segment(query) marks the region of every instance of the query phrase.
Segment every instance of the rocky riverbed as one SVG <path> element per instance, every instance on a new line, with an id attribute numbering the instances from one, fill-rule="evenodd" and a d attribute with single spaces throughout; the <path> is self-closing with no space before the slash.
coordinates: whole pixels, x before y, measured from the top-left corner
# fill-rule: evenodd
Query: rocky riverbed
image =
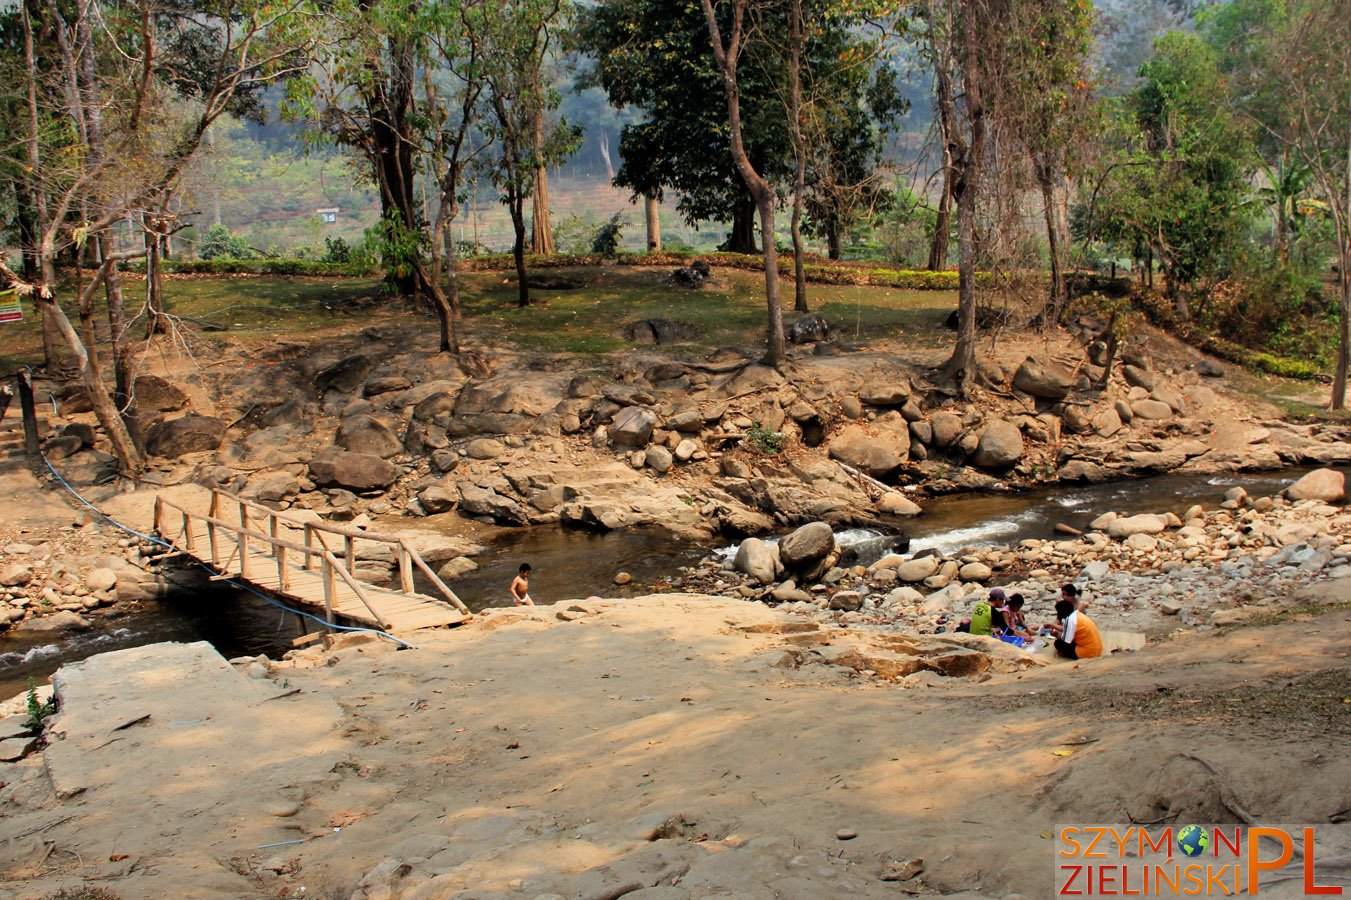
<path id="1" fill-rule="evenodd" d="M 925 496 L 958 491 L 1130 478 L 1166 472 L 1201 473 L 1351 462 L 1347 427 L 1292 425 L 1230 383 L 1222 367 L 1166 337 L 1130 345 L 1119 360 L 1108 360 L 1098 324 L 1086 319 L 1062 334 L 1006 337 L 980 361 L 989 388 L 967 403 L 933 380 L 928 358 L 904 346 L 863 346 L 839 339 L 801 344 L 780 371 L 757 365 L 736 349 L 642 346 L 608 356 L 582 357 L 494 348 L 463 359 L 425 352 L 426 336 L 402 326 L 375 328 L 318 345 L 286 343 L 264 348 L 218 348 L 200 365 L 142 375 L 135 390 L 152 460 L 146 488 L 188 481 L 225 488 L 262 503 L 338 519 L 407 517 L 466 522 L 465 528 L 555 524 L 606 530 L 655 525 L 695 539 L 764 534 L 819 520 L 836 527 L 873 524 L 920 513 Z M 71 479 L 89 485 L 107 474 L 110 460 L 79 387 L 40 383 L 37 394 L 54 398 L 48 454 Z"/>
<path id="2" fill-rule="evenodd" d="M 1060 584 L 1073 581 L 1084 593 L 1086 608 L 1107 628 L 1158 636 L 1180 629 L 1230 625 L 1277 612 L 1295 603 L 1300 591 L 1315 581 L 1351 577 L 1351 512 L 1333 503 L 1344 498 L 1344 476 L 1327 469 L 1308 473 L 1278 496 L 1250 497 L 1242 487 L 1230 489 L 1216 509 L 1193 505 L 1181 512 L 1122 516 L 1110 511 L 1095 518 L 1088 533 L 1057 540 L 1027 539 L 1016 546 L 965 547 L 955 553 L 887 554 L 868 565 L 849 564 L 850 548 L 837 546 L 829 525 L 806 524 L 775 543 L 747 538 L 729 558 L 710 557 L 683 572 L 682 589 L 767 603 L 814 622 L 858 629 L 923 635 L 950 632 L 957 619 L 995 585 L 1028 598 L 1029 621 L 1049 621 Z"/>
<path id="3" fill-rule="evenodd" d="M 929 359 L 902 346 L 863 346 L 837 339 L 796 346 L 781 372 L 756 365 L 737 349 L 642 347 L 598 358 L 495 349 L 462 359 L 426 352 L 427 335 L 406 326 L 371 328 L 319 344 L 203 348 L 204 358 L 140 376 L 135 389 L 152 466 L 138 494 L 187 483 L 218 486 L 294 515 L 341 520 L 392 532 L 415 526 L 440 534 L 447 546 L 437 564 L 447 579 L 464 572 L 495 529 L 554 524 L 598 530 L 657 527 L 700 542 L 774 533 L 802 525 L 900 527 L 936 494 L 1108 480 L 1166 473 L 1191 474 L 1351 462 L 1347 428 L 1289 424 L 1232 385 L 1223 368 L 1165 337 L 1133 344 L 1109 367 L 1097 325 L 1086 319 L 1058 335 L 1004 338 L 980 363 L 991 388 L 969 403 L 932 381 Z M 84 523 L 76 516 L 43 533 L 0 525 L 0 624 L 36 621 L 59 612 L 65 623 L 168 588 L 150 550 Z M 79 386 L 38 383 L 48 429 L 47 454 L 64 476 L 98 505 L 122 503 L 124 486 L 109 481 L 111 460 Z M 895 564 L 857 575 L 851 565 L 824 587 L 831 597 L 858 588 L 944 590 L 947 582 L 980 583 L 980 565 L 1002 580 L 1043 568 L 1062 578 L 1055 542 L 1044 565 L 1027 564 L 1040 547 L 1017 548 L 1012 560 L 973 552 L 945 561 L 916 581 L 885 583 Z M 1151 566 L 1146 534 L 1118 564 Z M 361 560 L 367 577 L 387 575 L 388 560 Z M 808 586 L 774 578 L 782 602 Z M 915 598 L 901 592 L 891 603 L 907 610 Z M 871 614 L 869 593 L 851 613 Z"/>

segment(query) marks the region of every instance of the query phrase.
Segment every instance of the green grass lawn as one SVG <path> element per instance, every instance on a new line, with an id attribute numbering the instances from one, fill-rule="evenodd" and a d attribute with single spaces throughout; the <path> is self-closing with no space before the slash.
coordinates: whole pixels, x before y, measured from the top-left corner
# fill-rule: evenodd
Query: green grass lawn
<path id="1" fill-rule="evenodd" d="M 716 283 L 696 291 L 672 285 L 662 270 L 617 268 L 587 271 L 594 283 L 578 290 L 532 290 L 533 304 L 527 309 L 517 308 L 515 282 L 499 274 L 464 276 L 464 312 L 470 328 L 482 328 L 521 347 L 556 352 L 592 353 L 612 351 L 630 346 L 619 334 L 623 324 L 660 317 L 693 324 L 699 334 L 695 344 L 712 347 L 760 342 L 764 339 L 766 320 L 762 274 L 743 271 L 719 271 Z M 955 291 L 913 291 L 867 286 L 809 285 L 809 301 L 843 337 L 865 341 L 894 337 L 901 333 L 934 332 L 957 303 Z M 786 321 L 794 321 L 792 281 L 783 283 Z"/>
<path id="2" fill-rule="evenodd" d="M 659 316 L 693 324 L 699 335 L 694 344 L 710 347 L 756 344 L 765 338 L 763 275 L 750 271 L 718 270 L 715 283 L 696 291 L 671 285 L 664 269 L 607 267 L 567 270 L 567 276 L 585 285 L 574 289 L 534 288 L 530 308 L 517 308 L 515 281 L 510 273 L 473 273 L 460 276 L 467 342 L 504 342 L 523 349 L 584 354 L 609 352 L 632 346 L 619 335 L 624 324 Z M 206 340 L 225 340 L 245 344 L 285 339 L 312 339 L 328 332 L 410 318 L 434 322 L 430 311 L 412 311 L 401 301 L 385 296 L 379 280 L 269 277 L 192 277 L 169 277 L 165 289 L 170 310 Z M 811 303 L 845 339 L 864 341 L 901 337 L 927 343 L 941 332 L 943 318 L 956 306 L 956 292 L 810 284 Z M 26 303 L 24 323 L 0 326 L 0 371 L 41 361 L 41 326 L 31 304 Z M 137 278 L 126 280 L 128 306 L 133 311 L 140 308 L 145 284 Z M 786 320 L 794 321 L 792 281 L 783 284 Z M 100 318 L 99 341 L 107 338 L 107 324 Z M 63 297 L 74 295 L 74 284 L 64 286 Z"/>

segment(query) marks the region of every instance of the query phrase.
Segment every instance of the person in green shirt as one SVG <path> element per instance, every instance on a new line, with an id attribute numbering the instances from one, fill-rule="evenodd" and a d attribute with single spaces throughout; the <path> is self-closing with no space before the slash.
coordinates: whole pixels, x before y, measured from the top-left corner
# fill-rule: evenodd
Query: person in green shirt
<path id="1" fill-rule="evenodd" d="M 992 636 L 994 631 L 995 611 L 1006 603 L 1006 594 L 1002 589 L 996 588 L 991 591 L 988 599 L 977 602 L 973 609 L 970 619 L 964 621 L 954 630 L 975 635 Z"/>

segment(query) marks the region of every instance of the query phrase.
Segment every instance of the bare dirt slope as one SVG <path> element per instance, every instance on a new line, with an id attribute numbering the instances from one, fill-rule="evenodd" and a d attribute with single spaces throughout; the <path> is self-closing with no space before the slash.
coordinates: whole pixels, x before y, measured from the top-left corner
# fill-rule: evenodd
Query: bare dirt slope
<path id="1" fill-rule="evenodd" d="M 1337 751 L 1351 736 L 1346 608 L 1276 625 L 1181 637 L 1138 653 L 995 675 L 984 683 L 921 673 L 893 685 L 818 660 L 832 633 L 795 633 L 794 619 L 760 605 L 685 594 L 494 612 L 454 631 L 420 633 L 415 651 L 369 642 L 272 665 L 266 692 L 220 678 L 221 701 L 199 700 L 204 725 L 172 727 L 149 699 L 149 720 L 105 737 L 54 722 L 118 768 L 118 779 L 89 778 L 84 791 L 59 801 L 39 757 L 0 770 L 2 897 L 36 897 L 95 878 L 121 898 L 209 896 L 375 898 L 525 897 L 772 898 L 896 897 L 901 890 L 975 897 L 1048 896 L 1052 874 L 1051 827 L 1059 822 L 1237 821 L 1240 809 L 1267 821 L 1325 822 L 1351 806 L 1351 760 Z M 904 883 L 881 880 L 887 865 L 922 857 L 924 873 Z M 194 728 L 212 728 L 233 752 L 205 751 Z M 321 728 L 333 703 L 342 709 L 336 725 Z M 250 692 L 271 695 L 299 693 L 249 705 Z M 176 778 L 207 763 L 205 777 Z"/>

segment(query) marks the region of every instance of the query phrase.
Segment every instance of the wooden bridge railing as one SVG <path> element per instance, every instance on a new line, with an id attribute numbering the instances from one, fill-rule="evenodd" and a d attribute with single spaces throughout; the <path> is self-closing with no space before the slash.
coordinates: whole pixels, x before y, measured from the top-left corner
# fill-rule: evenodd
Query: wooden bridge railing
<path id="1" fill-rule="evenodd" d="M 369 598 L 353 574 L 357 560 L 357 542 L 362 541 L 392 546 L 399 572 L 399 591 L 406 595 L 415 595 L 413 569 L 420 569 L 448 602 L 463 614 L 470 615 L 469 609 L 435 572 L 406 538 L 383 535 L 329 523 L 296 520 L 268 507 L 213 488 L 208 514 L 202 515 L 158 496 L 155 500 L 154 526 L 157 533 L 165 535 L 167 509 L 177 512 L 181 521 L 184 546 L 176 548 L 203 559 L 209 558 L 197 553 L 193 521 L 205 524 L 210 562 L 215 567 L 227 566 L 237 553 L 241 577 L 249 579 L 249 541 L 257 541 L 267 547 L 266 553 L 275 560 L 279 586 L 286 592 L 290 584 L 289 555 L 294 552 L 301 557 L 300 568 L 311 572 L 318 566 L 324 589 L 326 611 L 332 616 L 332 602 L 337 580 L 342 579 L 378 621 L 384 621 L 372 607 Z M 221 516 L 223 502 L 238 506 L 239 523 L 228 521 Z M 297 543 L 281 537 L 282 527 L 303 532 L 303 543 Z M 324 538 L 326 534 L 342 538 L 341 557 Z M 222 540 L 231 543 L 230 557 L 223 560 Z M 255 528 L 255 522 L 266 531 Z"/>

